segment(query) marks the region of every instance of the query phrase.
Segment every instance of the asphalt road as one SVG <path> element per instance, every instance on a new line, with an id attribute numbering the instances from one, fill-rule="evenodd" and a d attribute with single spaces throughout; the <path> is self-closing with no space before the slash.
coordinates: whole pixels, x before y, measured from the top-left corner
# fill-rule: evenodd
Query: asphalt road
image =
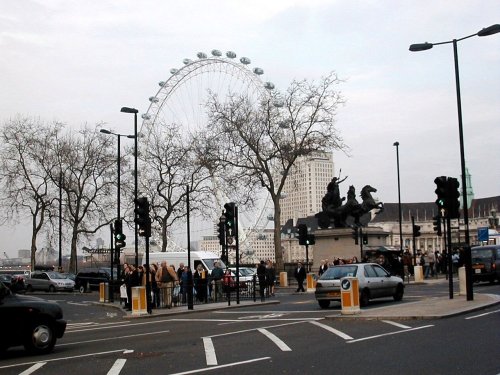
<path id="1" fill-rule="evenodd" d="M 65 336 L 59 340 L 53 353 L 37 357 L 29 356 L 20 348 L 10 349 L 0 363 L 0 374 L 140 374 L 192 374 L 196 373 L 239 374 L 309 374 L 315 372 L 330 374 L 471 374 L 498 375 L 500 371 L 500 360 L 498 356 L 500 307 L 494 306 L 484 310 L 446 319 L 418 321 L 342 321 L 324 320 L 325 310 L 320 309 L 311 294 L 297 294 L 281 293 L 276 297 L 281 303 L 274 305 L 259 305 L 235 309 L 139 319 L 124 319 L 122 311 L 95 305 L 97 293 L 81 295 L 75 294 L 39 295 L 45 298 L 58 301 L 62 306 L 69 323 Z M 400 303 L 438 294 L 447 299 L 447 285 L 431 285 L 407 286 L 405 299 Z M 500 294 L 500 285 L 483 285 L 476 287 L 476 292 Z M 373 307 L 396 303 L 389 300 L 374 302 Z"/>

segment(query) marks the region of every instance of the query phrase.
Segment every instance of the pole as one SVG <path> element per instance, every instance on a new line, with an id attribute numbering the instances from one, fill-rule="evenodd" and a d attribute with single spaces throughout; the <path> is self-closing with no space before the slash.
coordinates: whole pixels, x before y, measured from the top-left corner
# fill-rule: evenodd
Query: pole
<path id="1" fill-rule="evenodd" d="M 448 231 L 447 229 L 448 253 L 448 265 L 449 271 L 448 269 L 449 281 L 449 299 L 453 299 L 453 269 L 452 254 L 451 233 L 451 221 L 449 216 L 447 215 L 446 219 L 447 225 Z"/>
<path id="2" fill-rule="evenodd" d="M 137 110 L 134 113 L 134 201 L 137 201 L 138 197 L 138 144 L 137 121 Z M 136 223 L 134 227 L 135 255 L 135 267 L 138 268 L 138 227 Z"/>
<path id="3" fill-rule="evenodd" d="M 235 225 L 235 244 L 236 250 L 235 248 L 236 254 L 236 280 L 237 286 L 236 303 L 240 305 L 240 293 L 239 272 L 239 236 L 238 232 L 239 228 L 238 219 L 238 208 L 236 205 L 234 209 L 235 215 L 235 219 L 234 217 Z"/>
<path id="4" fill-rule="evenodd" d="M 113 287 L 113 257 L 114 253 L 113 238 L 114 231 L 113 226 L 114 225 L 110 224 L 110 233 L 111 237 L 110 248 L 110 258 L 111 274 L 111 278 L 108 286 L 109 288 L 109 302 L 114 302 Z"/>
<path id="5" fill-rule="evenodd" d="M 400 179 L 399 157 L 399 142 L 395 142 L 393 146 L 396 146 L 397 166 L 397 170 L 398 192 L 398 203 L 399 219 L 399 223 L 400 245 L 400 250 L 401 256 L 403 253 L 403 245 L 402 224 L 402 213 L 401 200 Z M 415 252 L 415 248 L 414 251 L 414 258 L 416 257 Z"/>
<path id="6" fill-rule="evenodd" d="M 146 294 L 147 310 L 148 314 L 152 314 L 152 310 L 151 291 L 150 273 L 149 254 L 149 236 L 148 236 L 146 237 L 145 238 L 146 242 L 145 243 L 145 249 L 146 255 L 145 253 L 146 271 Z"/>
<path id="7" fill-rule="evenodd" d="M 361 225 L 359 228 L 359 233 L 360 253 L 360 261 L 362 261 L 363 257 L 363 233 Z"/>
<path id="8" fill-rule="evenodd" d="M 470 241 L 469 232 L 468 211 L 467 182 L 465 158 L 462 113 L 459 74 L 457 40 L 453 38 L 454 63 L 455 71 L 457 102 L 459 133 L 461 167 L 462 196 L 463 210 L 465 229 L 465 245 L 464 252 L 470 252 Z M 473 300 L 473 296 L 472 281 L 470 276 L 471 268 L 471 262 L 466 262 L 466 288 L 467 300 L 469 301 Z M 470 254 L 466 254 L 465 259 L 471 259 Z"/>
<path id="9" fill-rule="evenodd" d="M 58 262 L 59 272 L 63 271 L 62 270 L 62 179 L 62 173 L 60 170 L 59 181 L 59 239 L 58 237 L 59 243 L 59 257 Z"/>
<path id="10" fill-rule="evenodd" d="M 121 135 L 117 133 L 117 220 L 121 220 L 120 213 L 120 195 L 121 191 L 120 190 L 121 168 Z M 111 256 L 111 263 L 110 261 L 111 269 L 111 279 L 109 285 L 109 289 L 110 301 L 112 302 L 114 301 L 113 294 L 114 288 L 113 290 L 114 276 L 114 249 L 118 253 L 120 249 L 113 247 L 113 240 L 110 248 Z M 117 268 L 117 280 L 118 278 L 118 266 Z"/>
<path id="11" fill-rule="evenodd" d="M 415 223 L 414 216 L 411 217 L 412 227 L 412 242 L 414 258 L 414 265 L 416 265 L 416 241 L 413 229 L 415 225 Z"/>
<path id="12" fill-rule="evenodd" d="M 187 216 L 187 239 L 188 261 L 188 294 L 187 292 L 188 298 L 188 310 L 193 310 L 193 280 L 191 267 L 191 263 L 190 232 L 190 212 L 189 185 L 186 185 L 186 208 L 187 212 L 186 218 Z"/>

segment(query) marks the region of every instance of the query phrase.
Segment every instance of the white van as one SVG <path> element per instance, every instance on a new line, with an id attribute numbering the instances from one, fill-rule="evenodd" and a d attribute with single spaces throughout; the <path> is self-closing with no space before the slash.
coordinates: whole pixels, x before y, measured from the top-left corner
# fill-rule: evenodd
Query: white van
<path id="1" fill-rule="evenodd" d="M 181 252 L 149 252 L 149 264 L 156 264 L 160 265 L 162 261 L 166 261 L 168 265 L 174 265 L 177 270 L 181 262 L 186 266 L 188 263 L 188 251 Z M 205 251 L 191 251 L 190 255 L 191 261 L 191 269 L 193 272 L 200 263 L 203 265 L 204 269 L 209 271 L 211 274 L 215 262 L 219 262 L 221 268 L 225 270 L 226 266 L 221 260 L 219 256 L 214 253 Z M 135 253 L 124 252 L 122 255 L 123 256 L 122 263 L 125 262 L 131 264 L 135 264 Z M 139 255 L 139 264 L 145 264 L 146 262 L 145 254 L 141 252 Z"/>

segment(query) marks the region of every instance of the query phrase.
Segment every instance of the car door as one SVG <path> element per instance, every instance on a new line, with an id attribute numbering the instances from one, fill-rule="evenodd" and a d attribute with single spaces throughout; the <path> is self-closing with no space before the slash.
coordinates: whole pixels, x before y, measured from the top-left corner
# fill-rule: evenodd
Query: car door
<path id="1" fill-rule="evenodd" d="M 375 265 L 368 264 L 364 266 L 364 285 L 360 285 L 361 288 L 367 287 L 370 291 L 370 297 L 375 298 L 380 297 L 381 293 L 383 289 L 383 284 L 381 278 L 377 273 L 375 269 Z"/>
<path id="2" fill-rule="evenodd" d="M 379 283 L 380 287 L 378 293 L 378 297 L 385 297 L 394 295 L 396 285 L 392 280 L 389 273 L 382 267 L 378 265 L 373 265 L 373 268 L 376 274 L 379 279 Z"/>

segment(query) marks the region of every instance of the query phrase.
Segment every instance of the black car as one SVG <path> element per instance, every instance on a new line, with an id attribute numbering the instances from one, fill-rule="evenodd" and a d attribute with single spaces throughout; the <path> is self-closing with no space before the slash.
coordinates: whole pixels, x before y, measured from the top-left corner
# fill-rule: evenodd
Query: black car
<path id="1" fill-rule="evenodd" d="M 111 279 L 111 268 L 88 268 L 80 270 L 77 274 L 75 278 L 75 288 L 82 293 L 87 292 L 91 290 L 99 290 L 99 283 L 109 283 Z M 116 283 L 116 274 L 112 276 Z"/>
<path id="2" fill-rule="evenodd" d="M 0 281 L 0 326 L 2 334 L 0 336 L 0 352 L 4 351 L 11 347 L 23 345 L 30 353 L 37 354 L 43 354 L 51 352 L 55 344 L 57 339 L 62 337 L 66 328 L 66 322 L 63 318 L 63 313 L 61 308 L 57 303 L 44 300 L 37 297 L 15 294 L 10 291 L 11 290 Z"/>

